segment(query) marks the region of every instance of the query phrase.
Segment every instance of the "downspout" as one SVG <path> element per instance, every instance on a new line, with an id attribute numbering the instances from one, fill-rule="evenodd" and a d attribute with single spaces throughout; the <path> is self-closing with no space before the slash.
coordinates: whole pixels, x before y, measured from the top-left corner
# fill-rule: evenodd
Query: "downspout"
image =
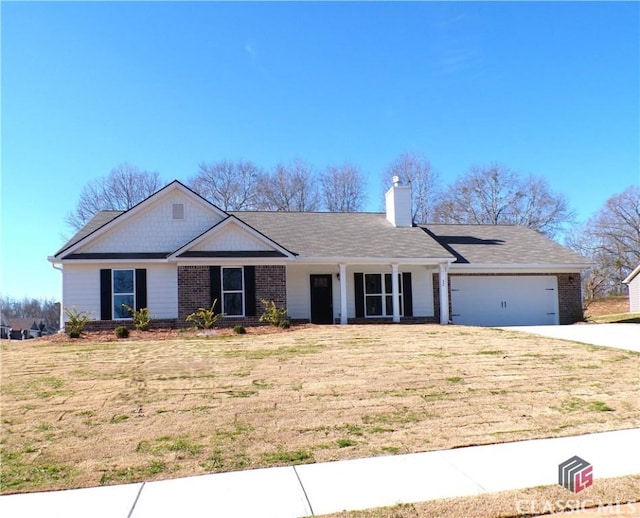
<path id="1" fill-rule="evenodd" d="M 59 333 L 65 332 L 64 331 L 64 311 L 63 296 L 63 292 L 61 295 L 60 305 L 60 309 L 59 322 L 60 320 Z M 59 267 L 53 262 L 51 263 L 53 268 L 59 271 L 63 274 L 63 267 L 61 266 Z"/>

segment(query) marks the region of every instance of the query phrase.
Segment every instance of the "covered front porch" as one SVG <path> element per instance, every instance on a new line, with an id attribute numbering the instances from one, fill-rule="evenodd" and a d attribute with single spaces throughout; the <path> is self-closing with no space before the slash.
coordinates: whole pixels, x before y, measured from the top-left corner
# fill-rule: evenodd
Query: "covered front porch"
<path id="1" fill-rule="evenodd" d="M 445 324 L 449 321 L 448 263 L 382 262 L 371 262 L 351 263 L 346 261 L 338 263 L 299 263 L 287 265 L 287 307 L 290 318 L 294 321 L 307 321 L 318 324 L 337 323 L 345 325 L 350 323 L 399 322 L 437 322 Z"/>

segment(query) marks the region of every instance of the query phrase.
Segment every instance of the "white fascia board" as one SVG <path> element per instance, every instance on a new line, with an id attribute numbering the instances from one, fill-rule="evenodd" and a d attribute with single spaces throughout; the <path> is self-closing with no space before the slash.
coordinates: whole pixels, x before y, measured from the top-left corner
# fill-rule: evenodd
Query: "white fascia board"
<path id="1" fill-rule="evenodd" d="M 293 257 L 292 253 L 242 221 L 242 220 L 233 215 L 229 215 L 225 219 L 219 222 L 200 235 L 184 245 L 169 256 L 169 260 L 176 260 L 180 254 L 195 246 L 219 232 L 223 230 L 227 226 L 234 224 L 265 244 L 288 257 Z"/>
<path id="2" fill-rule="evenodd" d="M 177 258 L 170 261 L 178 266 L 195 266 L 210 265 L 214 264 L 220 266 L 232 265 L 237 267 L 238 265 L 245 266 L 276 265 L 284 265 L 293 263 L 295 258 L 281 257 L 199 257 L 197 258 Z"/>
<path id="3" fill-rule="evenodd" d="M 167 263 L 169 262 L 167 258 L 155 258 L 151 259 L 137 258 L 122 258 L 120 259 L 55 259 L 52 263 L 64 265 L 65 264 L 69 265 L 82 264 L 102 264 L 125 263 L 147 264 L 152 263 Z"/>
<path id="4" fill-rule="evenodd" d="M 390 264 L 434 266 L 445 263 L 449 264 L 455 259 L 451 257 L 439 258 L 430 257 L 426 258 L 395 258 L 391 257 L 383 258 L 361 257 L 301 257 L 299 256 L 295 258 L 295 263 L 314 264 L 336 264 L 357 265 L 364 265 L 368 264 L 377 265 L 382 264 L 386 265 Z"/>
<path id="5" fill-rule="evenodd" d="M 547 264 L 533 263 L 511 264 L 462 264 L 452 263 L 449 269 L 449 273 L 576 273 L 588 269 L 589 265 L 583 263 L 567 264 Z"/>
<path id="6" fill-rule="evenodd" d="M 629 284 L 639 273 L 640 275 L 640 263 L 622 282 L 625 284 Z"/>

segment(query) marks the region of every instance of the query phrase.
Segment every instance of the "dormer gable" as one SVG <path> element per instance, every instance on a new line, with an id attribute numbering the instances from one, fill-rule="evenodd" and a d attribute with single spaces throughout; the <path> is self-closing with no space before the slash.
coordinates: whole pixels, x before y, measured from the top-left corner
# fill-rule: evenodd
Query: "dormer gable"
<path id="1" fill-rule="evenodd" d="M 218 223 L 196 238 L 171 254 L 170 259 L 218 257 L 294 257 L 294 254 L 247 224 L 237 217 L 233 215 Z"/>
<path id="2" fill-rule="evenodd" d="M 55 257 L 63 258 L 73 254 L 103 254 L 108 253 L 133 254 L 162 254 L 166 257 L 174 251 L 226 218 L 228 214 L 176 180 L 172 182 L 132 208 L 118 215 L 87 235 L 58 252 Z"/>

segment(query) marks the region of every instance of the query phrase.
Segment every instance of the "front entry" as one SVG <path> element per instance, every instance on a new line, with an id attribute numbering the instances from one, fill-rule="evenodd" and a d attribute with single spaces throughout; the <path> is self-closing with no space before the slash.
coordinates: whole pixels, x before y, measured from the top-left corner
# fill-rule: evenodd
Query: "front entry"
<path id="1" fill-rule="evenodd" d="M 323 274 L 321 275 L 310 275 L 311 322 L 317 324 L 333 324 L 333 306 L 332 283 L 332 274 Z"/>

